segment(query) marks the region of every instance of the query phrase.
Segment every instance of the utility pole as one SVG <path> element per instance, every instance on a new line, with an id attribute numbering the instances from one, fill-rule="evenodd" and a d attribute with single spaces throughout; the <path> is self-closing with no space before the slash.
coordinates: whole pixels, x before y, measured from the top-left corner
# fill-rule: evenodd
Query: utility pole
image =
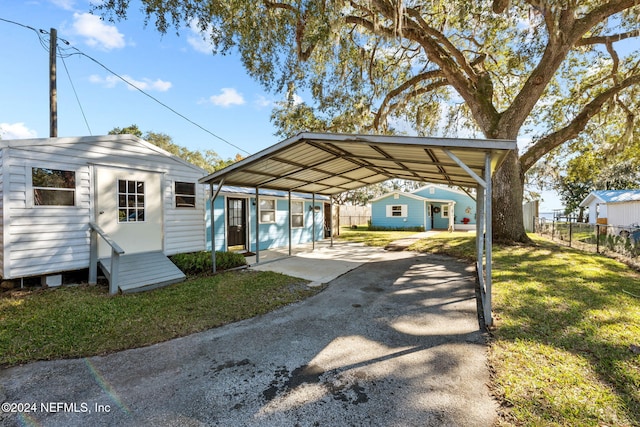
<path id="1" fill-rule="evenodd" d="M 57 72 L 56 67 L 57 39 L 57 31 L 55 28 L 51 28 L 50 35 L 49 60 L 50 88 L 50 137 L 57 137 L 57 80 L 56 76 Z"/>

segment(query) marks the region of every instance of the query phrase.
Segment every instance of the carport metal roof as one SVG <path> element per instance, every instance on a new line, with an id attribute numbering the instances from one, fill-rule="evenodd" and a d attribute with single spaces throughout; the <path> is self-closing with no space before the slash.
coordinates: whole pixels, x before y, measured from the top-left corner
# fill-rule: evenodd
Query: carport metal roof
<path id="1" fill-rule="evenodd" d="M 228 167 L 203 178 L 199 182 L 216 183 L 224 179 L 224 184 L 248 187 L 333 195 L 390 179 L 402 179 L 446 184 L 454 186 L 474 187 L 479 184 L 473 175 L 483 176 L 485 165 L 485 154 L 491 154 L 492 170 L 502 160 L 507 151 L 516 148 L 515 141 L 392 136 L 353 135 L 318 133 L 301 133 L 246 158 Z"/>
<path id="2" fill-rule="evenodd" d="M 447 184 L 452 186 L 475 187 L 477 191 L 476 223 L 477 271 L 481 289 L 485 324 L 491 325 L 491 260 L 492 256 L 491 201 L 491 175 L 509 152 L 517 148 L 515 141 L 397 136 L 389 136 L 319 133 L 301 133 L 198 180 L 212 186 L 212 203 L 223 185 L 231 185 L 255 188 L 255 197 L 259 198 L 259 188 L 310 193 L 330 196 L 390 179 L 402 179 Z M 259 261 L 258 215 L 256 215 L 256 253 Z M 215 272 L 215 249 L 212 253 Z M 215 242 L 212 227 L 212 246 Z M 289 241 L 291 246 L 291 231 Z"/>

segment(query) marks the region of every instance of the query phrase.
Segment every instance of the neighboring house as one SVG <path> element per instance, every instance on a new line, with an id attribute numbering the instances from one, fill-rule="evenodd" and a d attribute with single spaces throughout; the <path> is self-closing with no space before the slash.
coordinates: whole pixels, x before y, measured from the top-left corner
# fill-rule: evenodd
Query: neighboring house
<path id="1" fill-rule="evenodd" d="M 396 191 L 379 197 L 371 201 L 372 212 L 371 223 L 373 227 L 391 228 L 396 229 L 421 227 L 425 230 L 440 229 L 474 230 L 476 222 L 476 201 L 463 191 L 439 185 L 429 184 L 410 193 Z"/>
<path id="2" fill-rule="evenodd" d="M 95 255 L 104 260 L 101 266 L 111 282 L 111 264 L 105 261 L 114 253 L 104 238 L 99 238 L 93 230 L 100 229 L 127 257 L 136 254 L 154 254 L 145 260 L 129 258 L 145 283 L 125 283 L 129 278 L 122 273 L 112 292 L 119 288 L 145 286 L 152 282 L 165 284 L 169 281 L 179 281 L 177 270 L 165 256 L 206 249 L 205 232 L 205 186 L 198 184 L 198 179 L 206 175 L 205 171 L 133 135 L 110 135 L 103 136 L 17 140 L 0 140 L 0 274 L 3 279 L 9 279 L 57 274 L 49 283 L 59 285 L 61 272 L 88 268 Z M 143 271 L 148 266 L 158 273 L 171 270 L 173 266 L 172 279 Z M 91 250 L 92 236 L 97 240 L 97 254 Z"/>
<path id="3" fill-rule="evenodd" d="M 330 200 L 324 196 L 315 196 L 315 211 L 313 207 L 313 195 L 307 194 L 291 193 L 291 220 L 289 220 L 289 200 L 287 192 L 264 189 L 259 189 L 259 250 L 289 246 L 289 224 L 291 224 L 291 244 L 296 245 L 320 240 L 328 236 Z M 255 189 L 230 186 L 223 186 L 214 203 L 215 233 L 215 249 L 221 251 L 252 252 L 256 250 L 256 206 Z M 210 210 L 208 201 L 207 206 L 207 248 L 211 250 Z"/>
<path id="4" fill-rule="evenodd" d="M 598 223 L 603 224 L 607 224 L 619 227 L 626 227 L 631 225 L 640 223 L 640 189 L 634 190 L 606 190 L 592 191 L 580 204 L 581 207 L 588 207 L 589 211 L 589 223 L 594 224 Z"/>

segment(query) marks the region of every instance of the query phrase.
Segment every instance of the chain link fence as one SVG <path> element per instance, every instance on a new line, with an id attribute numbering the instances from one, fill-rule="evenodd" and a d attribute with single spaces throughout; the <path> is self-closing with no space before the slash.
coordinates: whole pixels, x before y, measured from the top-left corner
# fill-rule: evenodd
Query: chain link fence
<path id="1" fill-rule="evenodd" d="M 542 218 L 535 218 L 534 224 L 536 233 L 550 237 L 553 241 L 582 250 L 625 258 L 624 261 L 640 269 L 640 225 L 636 224 L 629 226 L 618 226 L 603 224 L 590 224 L 577 222 L 570 217 L 550 219 Z"/>

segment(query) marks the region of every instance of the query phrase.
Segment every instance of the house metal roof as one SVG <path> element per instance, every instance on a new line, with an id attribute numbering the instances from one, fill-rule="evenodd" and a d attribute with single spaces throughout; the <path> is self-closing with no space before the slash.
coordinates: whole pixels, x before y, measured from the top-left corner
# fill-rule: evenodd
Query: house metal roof
<path id="1" fill-rule="evenodd" d="M 397 194 L 397 195 L 410 198 L 415 200 L 422 201 L 427 201 L 441 203 L 447 203 L 452 202 L 455 204 L 456 202 L 450 199 L 441 199 L 424 197 L 413 193 L 413 192 L 410 193 L 398 191 L 393 191 L 380 196 L 370 200 L 369 203 L 374 203 L 379 201 L 393 196 Z"/>
<path id="2" fill-rule="evenodd" d="M 619 203 L 636 201 L 640 201 L 640 189 L 633 190 L 604 190 L 592 191 L 580 204 L 580 206 L 585 207 L 589 205 L 594 199 L 598 199 L 602 203 Z"/>
<path id="3" fill-rule="evenodd" d="M 509 151 L 516 148 L 516 141 L 393 136 L 384 136 L 320 133 L 301 133 L 200 179 L 201 183 L 267 188 L 276 190 L 333 195 L 390 179 L 402 179 L 446 184 L 454 186 L 475 187 L 479 184 L 469 171 L 480 177 L 484 176 L 486 154 L 491 153 L 493 171 Z"/>

